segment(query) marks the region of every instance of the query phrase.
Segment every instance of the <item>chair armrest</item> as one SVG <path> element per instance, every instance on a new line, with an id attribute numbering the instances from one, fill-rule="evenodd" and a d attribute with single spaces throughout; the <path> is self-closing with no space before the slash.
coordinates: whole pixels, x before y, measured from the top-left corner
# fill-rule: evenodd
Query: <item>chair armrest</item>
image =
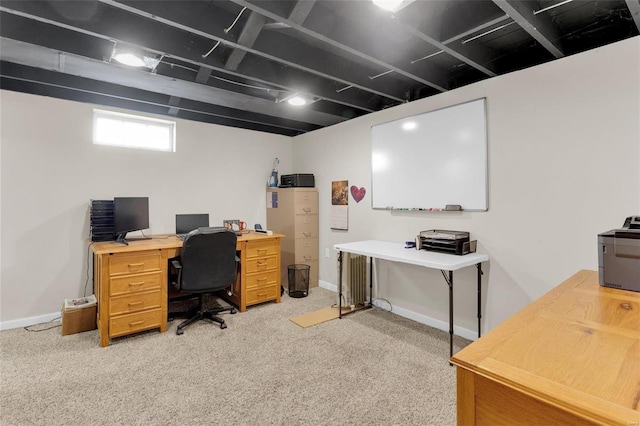
<path id="1" fill-rule="evenodd" d="M 181 290 L 181 280 L 182 266 L 179 260 L 181 258 L 176 258 L 169 259 L 170 264 L 169 273 L 169 283 L 174 286 L 177 290 Z M 171 267 L 175 272 L 172 273 Z"/>

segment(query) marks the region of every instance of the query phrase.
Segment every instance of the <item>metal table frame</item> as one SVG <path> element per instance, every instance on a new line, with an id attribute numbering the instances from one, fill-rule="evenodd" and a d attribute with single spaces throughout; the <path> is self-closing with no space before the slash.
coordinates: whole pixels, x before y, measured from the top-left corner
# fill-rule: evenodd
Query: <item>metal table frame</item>
<path id="1" fill-rule="evenodd" d="M 339 274 L 338 285 L 339 301 L 338 305 L 340 317 L 356 311 L 342 312 L 342 287 L 343 253 L 349 253 L 367 256 L 370 260 L 369 265 L 369 304 L 366 308 L 373 307 L 373 259 L 379 259 L 396 262 L 412 264 L 440 270 L 449 288 L 449 314 L 450 356 L 453 356 L 453 272 L 464 267 L 475 265 L 477 269 L 477 303 L 478 337 L 481 337 L 481 283 L 482 269 L 481 262 L 489 260 L 489 255 L 473 253 L 462 256 L 404 248 L 404 244 L 373 240 L 340 244 L 335 244 L 334 249 L 338 251 Z"/>

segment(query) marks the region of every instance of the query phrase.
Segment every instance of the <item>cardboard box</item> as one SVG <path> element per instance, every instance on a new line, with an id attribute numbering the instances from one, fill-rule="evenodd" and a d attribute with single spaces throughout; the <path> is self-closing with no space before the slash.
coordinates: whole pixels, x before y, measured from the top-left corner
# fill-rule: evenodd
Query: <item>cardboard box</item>
<path id="1" fill-rule="evenodd" d="M 97 310 L 95 305 L 71 310 L 64 310 L 64 305 L 63 303 L 61 326 L 61 331 L 63 336 L 96 329 L 97 327 Z"/>

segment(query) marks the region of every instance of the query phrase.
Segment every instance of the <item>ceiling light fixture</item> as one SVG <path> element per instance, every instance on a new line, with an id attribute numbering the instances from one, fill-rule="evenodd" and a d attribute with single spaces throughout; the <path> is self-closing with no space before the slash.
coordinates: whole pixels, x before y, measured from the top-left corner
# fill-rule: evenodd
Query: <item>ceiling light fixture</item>
<path id="1" fill-rule="evenodd" d="M 118 45 L 116 44 L 112 52 L 111 59 L 115 60 L 120 63 L 128 66 L 141 68 L 144 67 L 154 70 L 160 62 L 162 58 L 158 58 L 132 47 Z"/>
<path id="2" fill-rule="evenodd" d="M 302 106 L 306 104 L 308 102 L 302 97 L 297 95 L 288 99 L 287 102 L 288 103 L 291 105 L 296 106 Z"/>
<path id="3" fill-rule="evenodd" d="M 400 5 L 402 4 L 403 0 L 372 0 L 374 4 L 384 10 L 386 10 L 394 12 L 398 10 Z"/>
<path id="4" fill-rule="evenodd" d="M 315 99 L 302 95 L 298 92 L 294 92 L 280 99 L 276 99 L 276 103 L 281 103 L 286 102 L 291 105 L 296 106 L 301 106 L 305 105 L 309 103 L 315 102 Z"/>
<path id="5" fill-rule="evenodd" d="M 143 67 L 145 64 L 144 60 L 139 56 L 132 53 L 117 53 L 113 55 L 113 59 L 125 65 L 136 67 Z"/>

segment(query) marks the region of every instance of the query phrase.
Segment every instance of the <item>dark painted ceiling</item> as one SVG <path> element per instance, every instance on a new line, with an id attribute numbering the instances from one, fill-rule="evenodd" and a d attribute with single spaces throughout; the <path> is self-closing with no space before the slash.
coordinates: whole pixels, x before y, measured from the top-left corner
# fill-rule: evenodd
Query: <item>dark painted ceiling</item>
<path id="1" fill-rule="evenodd" d="M 533 0 L 405 0 L 397 12 L 384 11 L 368 0 L 332 1 L 311 0 L 289 1 L 230 0 L 198 1 L 1 1 L 0 6 L 0 57 L 1 85 L 4 89 L 291 136 L 318 129 L 385 108 L 426 97 L 495 76 L 536 65 L 638 35 L 640 24 L 640 0 Z M 132 68 L 112 60 L 113 49 L 132 48 L 146 52 L 156 65 L 149 68 Z M 311 103 L 294 108 L 285 101 L 296 93 L 306 96 Z"/>

